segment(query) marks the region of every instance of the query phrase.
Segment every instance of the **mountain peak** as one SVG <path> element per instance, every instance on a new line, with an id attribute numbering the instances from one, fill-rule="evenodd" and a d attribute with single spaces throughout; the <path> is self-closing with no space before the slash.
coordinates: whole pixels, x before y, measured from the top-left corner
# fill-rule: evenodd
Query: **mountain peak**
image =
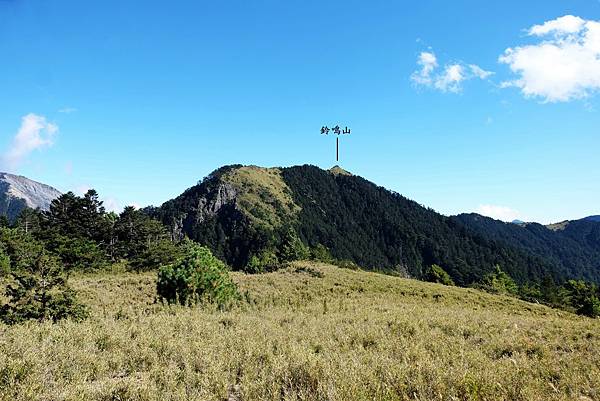
<path id="1" fill-rule="evenodd" d="M 43 210 L 47 210 L 53 200 L 61 195 L 59 191 L 48 185 L 31 180 L 23 176 L 0 172 L 0 214 L 9 218 L 9 220 L 14 220 L 24 208 L 28 207 L 34 209 L 39 208 Z"/>
<path id="2" fill-rule="evenodd" d="M 346 170 L 342 168 L 338 165 L 336 165 L 334 166 L 328 170 L 331 173 L 335 175 L 341 175 L 352 176 L 352 174 Z"/>

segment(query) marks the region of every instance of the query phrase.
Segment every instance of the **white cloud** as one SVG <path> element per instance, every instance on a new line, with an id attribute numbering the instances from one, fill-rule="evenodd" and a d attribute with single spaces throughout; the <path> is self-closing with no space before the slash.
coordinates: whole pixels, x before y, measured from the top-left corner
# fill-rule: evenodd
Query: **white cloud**
<path id="1" fill-rule="evenodd" d="M 454 64 L 445 67 L 444 71 L 436 80 L 434 86 L 444 92 L 451 92 L 455 93 L 460 92 L 461 88 L 461 83 L 466 79 L 463 67 L 458 64 Z"/>
<path id="2" fill-rule="evenodd" d="M 532 27 L 528 31 L 530 35 L 541 36 L 547 35 L 551 33 L 570 34 L 579 32 L 586 22 L 582 18 L 570 15 L 567 15 L 556 19 L 546 22 L 541 25 L 536 25 Z"/>
<path id="3" fill-rule="evenodd" d="M 481 205 L 474 211 L 477 213 L 484 216 L 490 217 L 494 219 L 510 222 L 520 218 L 521 216 L 520 212 L 505 206 L 491 205 Z"/>
<path id="4" fill-rule="evenodd" d="M 586 20 L 579 17 L 569 15 L 534 26 L 527 31 L 529 36 L 539 38 L 539 43 L 508 48 L 503 55 L 499 57 L 499 62 L 508 65 L 518 78 L 501 83 L 502 87 L 518 87 L 526 97 L 535 97 L 540 98 L 545 102 L 564 102 L 589 97 L 600 89 L 600 21 Z"/>
<path id="5" fill-rule="evenodd" d="M 15 136 L 9 149 L 3 155 L 2 160 L 5 167 L 12 170 L 16 169 L 27 157 L 34 150 L 52 146 L 54 142 L 54 138 L 58 130 L 58 126 L 47 121 L 45 117 L 30 113 L 23 117 L 20 128 Z"/>
<path id="6" fill-rule="evenodd" d="M 438 66 L 437 61 L 435 54 L 428 52 L 421 52 L 416 63 L 421 66 L 420 70 L 412 74 L 411 78 L 415 83 L 423 85 L 431 85 L 433 81 L 431 75 L 434 70 Z"/>
<path id="7" fill-rule="evenodd" d="M 471 73 L 477 77 L 478 78 L 484 80 L 488 78 L 495 73 L 488 71 L 487 71 L 483 69 L 477 65 L 473 64 L 470 64 L 469 67 L 471 71 Z"/>
<path id="8" fill-rule="evenodd" d="M 443 92 L 448 92 L 457 93 L 461 91 L 463 82 L 475 78 L 484 80 L 491 76 L 493 72 L 487 71 L 474 64 L 466 65 L 462 63 L 456 63 L 445 65 L 441 73 L 438 69 L 438 62 L 437 58 L 433 52 L 421 52 L 417 60 L 417 64 L 421 67 L 411 75 L 411 80 L 417 85 L 437 89 Z"/>

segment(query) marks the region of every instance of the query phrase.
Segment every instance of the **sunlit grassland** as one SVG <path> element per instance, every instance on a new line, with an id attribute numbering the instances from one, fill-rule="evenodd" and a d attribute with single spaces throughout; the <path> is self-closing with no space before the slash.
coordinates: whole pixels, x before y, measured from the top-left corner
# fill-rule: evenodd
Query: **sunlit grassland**
<path id="1" fill-rule="evenodd" d="M 237 200 L 240 208 L 257 224 L 271 229 L 281 227 L 285 221 L 295 218 L 296 214 L 300 211 L 300 207 L 294 203 L 290 190 L 284 180 L 279 169 L 275 168 L 263 168 L 255 166 L 244 166 L 227 172 L 224 177 L 224 181 L 234 185 L 238 189 Z"/>
<path id="2" fill-rule="evenodd" d="M 0 325 L 0 399 L 5 400 L 197 400 L 302 400 L 373 400 L 589 400 L 600 399 L 600 321 L 509 298 L 481 292 L 320 265 L 300 263 L 280 272 L 258 275 L 232 273 L 242 292 L 248 292 L 242 303 L 227 312 L 197 308 L 169 307 L 154 303 L 155 274 L 99 274 L 71 277 L 71 283 L 79 292 L 80 299 L 91 307 L 91 317 L 84 322 L 34 323 L 11 327 Z"/>

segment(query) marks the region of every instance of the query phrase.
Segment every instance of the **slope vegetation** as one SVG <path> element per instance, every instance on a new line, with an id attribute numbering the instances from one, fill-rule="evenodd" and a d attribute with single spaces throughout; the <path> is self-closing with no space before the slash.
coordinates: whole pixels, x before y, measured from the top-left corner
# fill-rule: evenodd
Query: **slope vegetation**
<path id="1" fill-rule="evenodd" d="M 280 169 L 274 168 L 263 168 L 255 166 L 245 166 L 230 170 L 222 176 L 222 180 L 239 190 L 236 202 L 241 211 L 250 218 L 253 223 L 266 230 L 280 229 L 287 221 L 295 219 L 300 209 L 292 200 L 291 191 L 283 180 Z"/>

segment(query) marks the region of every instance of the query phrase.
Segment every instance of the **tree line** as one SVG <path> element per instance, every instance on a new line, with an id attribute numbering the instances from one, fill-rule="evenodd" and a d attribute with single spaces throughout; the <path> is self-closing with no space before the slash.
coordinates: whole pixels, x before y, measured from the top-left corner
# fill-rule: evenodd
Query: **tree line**
<path id="1" fill-rule="evenodd" d="M 85 306 L 78 303 L 75 292 L 68 286 L 67 279 L 71 272 L 119 268 L 139 272 L 151 270 L 158 271 L 157 298 L 168 303 L 193 304 L 208 301 L 223 305 L 242 298 L 228 275 L 229 267 L 213 254 L 210 242 L 199 244 L 186 239 L 175 239 L 164 224 L 150 216 L 147 210 L 125 207 L 121 213 L 107 212 L 95 191 L 91 190 L 81 197 L 69 192 L 54 200 L 47 211 L 25 209 L 12 225 L 5 219 L 0 220 L 0 278 L 4 285 L 4 297 L 6 301 L 0 308 L 0 320 L 9 323 L 19 323 L 26 319 L 59 320 L 64 318 L 83 319 L 87 314 Z M 537 280 L 516 280 L 504 266 L 497 263 L 493 265 L 476 279 L 466 284 L 492 292 L 504 293 L 566 309 L 589 316 L 600 315 L 600 291 L 596 285 L 578 280 L 557 281 L 550 273 Z M 308 237 L 310 224 L 288 225 L 260 247 L 253 247 L 242 269 L 249 273 L 259 273 L 276 270 L 291 261 L 308 259 L 330 263 L 347 268 L 358 268 L 355 260 L 343 252 Z M 401 274 L 448 285 L 464 285 L 451 272 L 452 260 L 428 263 L 425 257 L 417 263 L 423 270 L 401 269 L 401 264 L 391 270 L 381 269 L 387 273 Z M 333 235 L 332 241 L 340 240 Z"/>

